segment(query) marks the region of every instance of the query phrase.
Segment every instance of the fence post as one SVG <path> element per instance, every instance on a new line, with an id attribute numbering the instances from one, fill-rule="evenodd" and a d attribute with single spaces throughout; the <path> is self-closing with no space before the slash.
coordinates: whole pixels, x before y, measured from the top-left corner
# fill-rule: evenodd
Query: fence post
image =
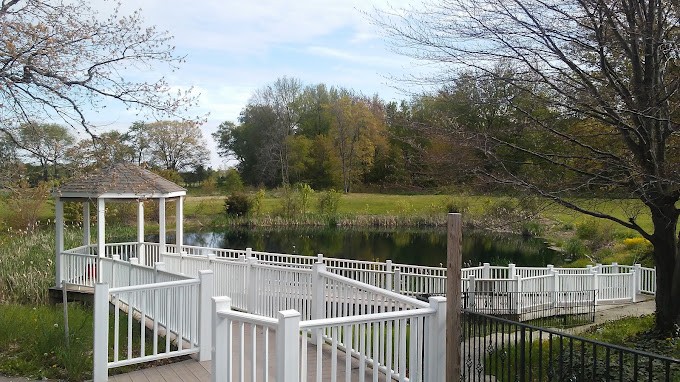
<path id="1" fill-rule="evenodd" d="M 276 380 L 280 382 L 299 382 L 300 378 L 299 371 L 300 365 L 299 361 L 300 351 L 300 321 L 301 317 L 300 313 L 295 310 L 286 310 L 278 312 L 278 326 L 276 332 L 277 339 L 276 342 Z"/>
<path id="2" fill-rule="evenodd" d="M 164 271 L 166 270 L 165 263 L 161 262 L 156 262 L 154 265 L 153 281 L 154 283 L 158 283 L 158 272 L 160 271 Z"/>
<path id="3" fill-rule="evenodd" d="M 206 256 L 208 263 L 208 267 L 209 269 L 214 271 L 214 263 L 217 257 L 215 253 L 208 253 Z"/>
<path id="4" fill-rule="evenodd" d="M 400 268 L 398 267 L 394 267 L 393 270 L 394 281 L 393 282 L 393 291 L 397 293 L 401 293 L 401 279 Z M 433 293 L 433 291 L 428 291 L 428 293 Z M 391 280 L 390 276 L 389 278 L 388 276 L 388 280 Z"/>
<path id="5" fill-rule="evenodd" d="M 631 300 L 634 304 L 636 302 L 637 286 L 637 273 L 635 269 L 632 269 L 630 273 L 631 295 Z"/>
<path id="6" fill-rule="evenodd" d="M 111 272 L 111 277 L 109 281 L 111 286 L 111 287 L 115 287 L 120 286 L 117 282 L 117 274 L 118 272 L 116 271 L 117 267 L 117 261 L 120 261 L 120 255 L 112 255 Z"/>
<path id="7" fill-rule="evenodd" d="M 516 274 L 515 266 L 516 265 L 511 263 L 509 264 L 508 265 L 508 279 L 514 279 Z"/>
<path id="8" fill-rule="evenodd" d="M 232 333 L 230 321 L 219 316 L 218 312 L 231 311 L 231 299 L 228 297 L 212 297 L 212 350 L 211 354 L 212 364 L 212 382 L 231 381 L 232 373 L 232 356 L 231 352 L 232 346 Z"/>
<path id="9" fill-rule="evenodd" d="M 642 269 L 641 264 L 637 263 L 632 265 L 635 272 L 636 277 L 636 281 L 635 286 L 636 284 L 635 293 L 639 294 L 642 288 L 641 289 L 642 281 Z"/>
<path id="10" fill-rule="evenodd" d="M 475 278 L 474 274 L 471 274 L 468 278 L 468 289 L 467 293 L 468 299 L 467 297 L 468 302 L 466 308 L 468 308 L 474 310 L 475 308 L 475 301 L 476 297 L 475 293 L 476 291 Z"/>
<path id="11" fill-rule="evenodd" d="M 252 257 L 248 257 L 246 260 L 248 264 L 247 271 L 248 276 L 247 297 L 248 304 L 247 305 L 248 309 L 248 313 L 254 314 L 258 314 L 257 307 L 257 298 L 258 288 L 257 271 L 255 266 L 258 262 L 257 258 Z"/>
<path id="12" fill-rule="evenodd" d="M 599 282 L 598 275 L 599 273 L 594 267 L 592 271 L 593 277 L 593 287 L 595 295 L 595 305 L 598 305 L 599 295 L 600 297 L 599 288 Z"/>
<path id="13" fill-rule="evenodd" d="M 521 312 L 522 289 L 522 280 L 521 276 L 517 275 L 515 276 L 516 290 L 515 297 L 516 301 L 514 301 L 514 307 L 516 311 L 516 314 L 520 314 Z"/>
<path id="14" fill-rule="evenodd" d="M 317 255 L 317 261 L 315 262 L 318 262 L 323 263 L 324 261 L 324 255 L 320 253 L 318 254 Z"/>
<path id="15" fill-rule="evenodd" d="M 612 273 L 617 274 L 619 273 L 619 267 L 617 262 L 613 262 L 611 263 Z"/>
<path id="16" fill-rule="evenodd" d="M 96 283 L 94 290 L 94 333 L 93 338 L 94 342 L 93 347 L 93 382 L 102 382 L 108 380 L 108 356 L 109 348 L 108 344 L 109 314 L 109 289 L 107 283 Z"/>
<path id="17" fill-rule="evenodd" d="M 311 319 L 325 319 L 325 281 L 323 275 L 320 273 L 326 271 L 326 264 L 319 262 L 312 265 L 313 274 L 312 275 L 312 304 Z M 318 334 L 321 329 L 315 329 L 312 334 L 311 339 L 311 343 L 316 344 Z"/>
<path id="18" fill-rule="evenodd" d="M 386 289 L 392 291 L 394 291 L 393 287 L 394 285 L 393 280 L 391 276 L 393 272 L 393 268 L 392 261 L 390 260 L 386 260 L 385 263 L 385 272 L 386 270 L 388 276 L 386 282 Z"/>
<path id="19" fill-rule="evenodd" d="M 559 274 L 557 270 L 553 269 L 552 268 L 553 280 L 553 294 L 554 292 L 553 301 L 553 306 L 555 309 L 558 305 L 559 299 L 560 286 L 559 288 Z"/>
<path id="20" fill-rule="evenodd" d="M 199 315 L 198 320 L 199 326 L 198 330 L 199 348 L 198 361 L 207 361 L 211 359 L 211 350 L 212 346 L 211 341 L 211 300 L 213 293 L 213 286 L 214 278 L 213 271 L 209 270 L 200 270 L 198 275 L 200 280 L 199 297 Z"/>
<path id="21" fill-rule="evenodd" d="M 482 276 L 483 279 L 489 279 L 490 277 L 490 263 L 483 263 Z"/>
<path id="22" fill-rule="evenodd" d="M 252 248 L 248 247 L 246 249 L 246 255 L 245 253 L 246 258 L 248 258 L 252 257 Z"/>
<path id="23" fill-rule="evenodd" d="M 429 299 L 430 308 L 436 311 L 434 314 L 426 319 L 431 322 L 424 324 L 427 329 L 426 342 L 424 346 L 425 369 L 423 375 L 423 381 L 445 382 L 446 362 L 446 340 L 447 336 L 446 331 L 446 298 L 439 296 L 431 296 Z M 459 347 L 460 343 L 455 345 Z"/>

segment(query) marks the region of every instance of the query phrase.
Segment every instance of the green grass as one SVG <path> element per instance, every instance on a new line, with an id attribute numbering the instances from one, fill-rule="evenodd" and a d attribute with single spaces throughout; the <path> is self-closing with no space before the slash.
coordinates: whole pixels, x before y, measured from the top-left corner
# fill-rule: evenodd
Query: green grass
<path id="1" fill-rule="evenodd" d="M 33 306 L 10 304 L 0 305 L 0 344 L 0 374 L 27 377 L 37 379 L 62 379 L 72 381 L 81 381 L 91 377 L 92 367 L 93 322 L 91 309 L 75 304 L 69 305 L 69 333 L 70 347 L 65 346 L 63 311 L 61 306 Z"/>

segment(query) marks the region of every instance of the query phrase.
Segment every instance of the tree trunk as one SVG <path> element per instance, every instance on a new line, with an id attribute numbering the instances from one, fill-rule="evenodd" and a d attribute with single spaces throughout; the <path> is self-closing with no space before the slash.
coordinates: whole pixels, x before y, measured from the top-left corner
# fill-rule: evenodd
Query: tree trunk
<path id="1" fill-rule="evenodd" d="M 678 243 L 676 233 L 678 216 L 673 204 L 664 208 L 652 209 L 652 218 L 654 226 L 654 233 L 652 237 L 652 243 L 654 247 L 654 258 L 656 266 L 656 328 L 660 333 L 669 334 L 674 333 L 676 325 L 680 324 L 680 263 L 678 259 Z"/>

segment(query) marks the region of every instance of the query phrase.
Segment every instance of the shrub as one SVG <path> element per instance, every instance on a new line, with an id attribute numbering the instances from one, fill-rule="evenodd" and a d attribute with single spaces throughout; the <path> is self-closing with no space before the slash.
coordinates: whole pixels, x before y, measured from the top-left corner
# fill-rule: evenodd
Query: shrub
<path id="1" fill-rule="evenodd" d="M 469 211 L 470 207 L 469 202 L 466 200 L 458 200 L 452 199 L 446 202 L 446 211 L 449 213 L 465 213 Z"/>
<path id="2" fill-rule="evenodd" d="M 236 192 L 244 190 L 244 185 L 241 177 L 238 171 L 234 168 L 229 168 L 223 176 L 219 177 L 218 182 L 218 186 L 223 190 L 227 192 Z"/>
<path id="3" fill-rule="evenodd" d="M 311 199 L 314 193 L 313 188 L 309 184 L 304 183 L 300 184 L 297 184 L 295 188 L 296 190 L 297 196 L 299 200 L 299 208 L 301 215 L 305 215 L 311 202 Z"/>
<path id="4" fill-rule="evenodd" d="M 340 199 L 342 195 L 341 193 L 335 190 L 329 190 L 322 193 L 318 200 L 318 210 L 320 214 L 327 218 L 335 217 L 337 214 Z"/>
<path id="5" fill-rule="evenodd" d="M 567 254 L 571 255 L 575 258 L 579 258 L 585 256 L 586 252 L 586 248 L 582 240 L 578 238 L 573 237 L 573 238 L 568 239 L 565 243 L 563 248 Z"/>
<path id="6" fill-rule="evenodd" d="M 251 213 L 256 216 L 260 216 L 262 214 L 264 205 L 264 199 L 266 195 L 266 193 L 264 189 L 259 189 L 257 192 L 251 200 Z"/>
<path id="7" fill-rule="evenodd" d="M 576 235 L 579 239 L 588 241 L 591 250 L 595 251 L 609 244 L 613 241 L 613 230 L 611 224 L 602 222 L 597 220 L 587 220 L 577 225 L 576 230 Z"/>
<path id="8" fill-rule="evenodd" d="M 225 211 L 228 216 L 245 216 L 250 210 L 252 205 L 249 197 L 245 193 L 237 192 L 229 195 L 225 201 Z"/>

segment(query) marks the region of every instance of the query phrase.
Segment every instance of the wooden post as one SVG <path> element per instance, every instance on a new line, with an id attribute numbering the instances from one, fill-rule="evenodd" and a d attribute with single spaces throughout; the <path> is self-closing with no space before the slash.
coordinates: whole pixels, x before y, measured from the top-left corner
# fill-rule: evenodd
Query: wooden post
<path id="1" fill-rule="evenodd" d="M 90 203 L 88 199 L 87 201 L 83 202 L 83 245 L 88 246 L 91 244 L 90 233 L 91 218 L 90 207 Z"/>
<path id="2" fill-rule="evenodd" d="M 93 382 L 103 382 L 108 380 L 108 354 L 109 350 L 108 343 L 109 317 L 109 301 L 108 284 L 104 283 L 96 283 L 94 290 L 94 333 L 93 337 L 94 342 L 93 347 Z"/>
<path id="3" fill-rule="evenodd" d="M 211 360 L 212 339 L 211 336 L 211 321 L 212 317 L 211 312 L 211 301 L 213 293 L 213 284 L 214 276 L 212 270 L 200 270 L 199 273 L 200 285 L 199 308 L 199 315 L 198 319 L 199 325 L 199 348 L 198 361 L 206 361 Z"/>
<path id="4" fill-rule="evenodd" d="M 101 268 L 101 259 L 105 257 L 105 200 L 101 198 L 97 198 L 97 252 L 98 256 L 97 261 L 97 266 L 95 270 L 96 274 L 96 278 L 97 282 L 102 283 Z"/>
<path id="5" fill-rule="evenodd" d="M 144 251 L 144 203 L 142 200 L 138 200 L 137 205 L 137 256 L 143 264 L 147 264 L 146 257 Z"/>
<path id="6" fill-rule="evenodd" d="M 449 213 L 447 219 L 448 232 L 447 233 L 447 285 L 446 292 L 447 297 L 446 344 L 446 381 L 458 381 L 460 378 L 461 364 L 460 348 L 461 332 L 461 282 L 462 250 L 462 221 L 460 213 Z"/>
<path id="7" fill-rule="evenodd" d="M 233 372 L 232 367 L 232 336 L 231 323 L 225 318 L 220 317 L 219 312 L 227 311 L 231 311 L 231 299 L 227 297 L 212 297 L 212 345 L 211 349 L 212 371 L 212 381 L 231 381 Z"/>
<path id="8" fill-rule="evenodd" d="M 276 380 L 282 382 L 296 382 L 300 380 L 299 368 L 300 366 L 299 360 L 300 352 L 300 313 L 294 310 L 278 311 L 278 325 L 276 331 Z"/>
<path id="9" fill-rule="evenodd" d="M 167 235 L 166 230 L 166 199 L 162 196 L 159 200 L 159 211 L 158 209 L 159 215 L 158 217 L 159 221 L 159 257 L 158 262 L 163 254 L 167 252 L 166 243 L 166 239 Z"/>

